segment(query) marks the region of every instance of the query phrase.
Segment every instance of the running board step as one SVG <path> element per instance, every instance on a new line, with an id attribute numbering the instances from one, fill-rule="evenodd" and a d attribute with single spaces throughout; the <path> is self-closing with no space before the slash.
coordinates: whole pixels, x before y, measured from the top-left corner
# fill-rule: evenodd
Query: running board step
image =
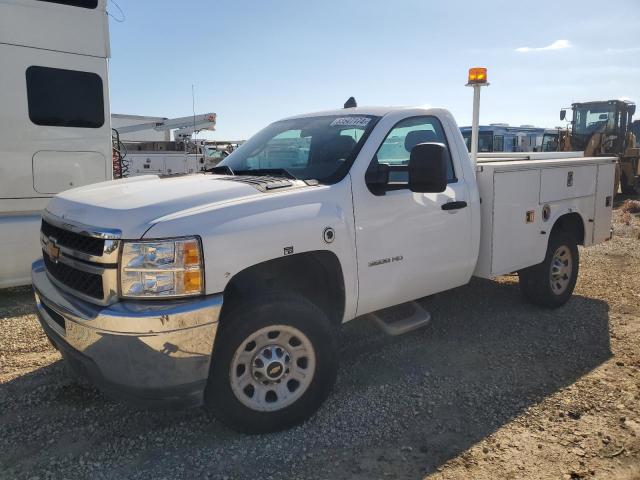
<path id="1" fill-rule="evenodd" d="M 401 335 L 427 325 L 431 319 L 431 314 L 427 311 L 416 302 L 413 301 L 402 304 L 377 311 L 370 314 L 369 315 L 379 326 L 385 333 L 394 336 Z"/>

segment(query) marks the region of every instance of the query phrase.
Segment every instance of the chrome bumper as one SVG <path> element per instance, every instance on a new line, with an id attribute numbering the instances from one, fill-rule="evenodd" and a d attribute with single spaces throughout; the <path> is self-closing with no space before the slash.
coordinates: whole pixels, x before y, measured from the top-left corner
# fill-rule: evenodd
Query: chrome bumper
<path id="1" fill-rule="evenodd" d="M 122 399 L 148 406 L 170 404 L 182 406 L 201 404 L 206 382 L 222 303 L 222 293 L 188 300 L 152 301 L 124 301 L 105 307 L 92 304 L 65 293 L 51 282 L 46 273 L 43 261 L 39 260 L 32 265 L 32 282 L 34 287 L 39 319 L 45 331 L 74 369 L 85 376 L 105 392 Z"/>

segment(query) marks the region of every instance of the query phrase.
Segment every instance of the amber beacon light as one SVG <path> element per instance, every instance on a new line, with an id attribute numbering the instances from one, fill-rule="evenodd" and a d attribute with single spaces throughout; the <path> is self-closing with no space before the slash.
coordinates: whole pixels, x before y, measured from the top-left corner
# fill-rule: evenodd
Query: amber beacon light
<path id="1" fill-rule="evenodd" d="M 479 84 L 484 85 L 482 84 L 487 84 L 487 69 L 484 67 L 474 67 L 469 69 L 468 76 L 468 84 L 470 85 Z"/>

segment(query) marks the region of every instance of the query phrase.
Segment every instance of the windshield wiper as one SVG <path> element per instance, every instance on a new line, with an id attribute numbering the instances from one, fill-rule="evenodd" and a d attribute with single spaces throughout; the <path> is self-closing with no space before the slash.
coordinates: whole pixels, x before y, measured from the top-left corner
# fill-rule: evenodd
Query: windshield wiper
<path id="1" fill-rule="evenodd" d="M 223 166 L 216 166 L 206 170 L 208 172 L 220 175 L 229 175 L 233 176 L 237 175 L 254 176 L 267 176 L 271 175 L 284 177 L 293 180 L 299 180 L 292 173 L 285 169 L 280 168 L 278 169 L 261 169 L 233 170 L 225 165 Z M 308 186 L 316 186 L 321 183 L 315 179 L 302 179 Z"/>
<path id="2" fill-rule="evenodd" d="M 229 167 L 225 165 L 223 166 L 215 166 L 206 170 L 207 172 L 220 175 L 234 175 L 234 171 Z"/>
<path id="3" fill-rule="evenodd" d="M 270 168 L 268 169 L 256 169 L 238 170 L 234 170 L 233 174 L 237 175 L 270 176 L 279 176 L 287 178 L 293 180 L 298 180 L 292 173 L 285 169 L 281 168 Z"/>

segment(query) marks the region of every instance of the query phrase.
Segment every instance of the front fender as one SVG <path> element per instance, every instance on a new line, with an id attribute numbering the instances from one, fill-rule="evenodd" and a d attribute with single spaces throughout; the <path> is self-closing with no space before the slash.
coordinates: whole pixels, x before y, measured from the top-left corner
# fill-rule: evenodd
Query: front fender
<path id="1" fill-rule="evenodd" d="M 333 185 L 314 186 L 287 192 L 280 192 L 180 216 L 156 223 L 145 234 L 145 238 L 161 238 L 190 235 L 198 235 L 202 240 L 204 257 L 206 294 L 222 292 L 228 283 L 236 274 L 249 267 L 270 260 L 297 253 L 324 250 L 332 251 L 339 260 L 344 277 L 345 293 L 345 319 L 355 316 L 357 293 L 357 285 L 355 247 L 355 236 L 350 179 L 348 174 L 341 182 Z M 335 231 L 334 239 L 328 243 L 323 232 L 328 226 Z"/>

